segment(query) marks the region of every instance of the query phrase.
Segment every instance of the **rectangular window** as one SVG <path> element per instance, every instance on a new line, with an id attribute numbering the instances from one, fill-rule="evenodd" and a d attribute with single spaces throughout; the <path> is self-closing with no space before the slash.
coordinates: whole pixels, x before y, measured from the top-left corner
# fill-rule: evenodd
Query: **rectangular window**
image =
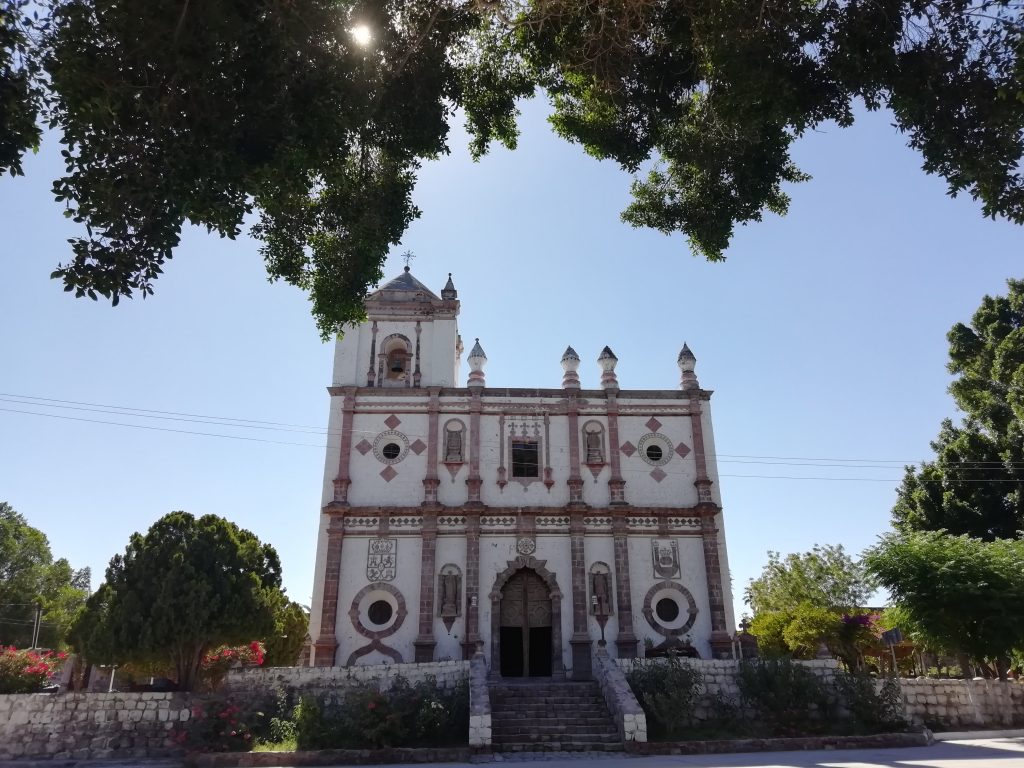
<path id="1" fill-rule="evenodd" d="M 512 478 L 539 478 L 539 445 L 538 441 L 514 439 L 512 443 Z"/>

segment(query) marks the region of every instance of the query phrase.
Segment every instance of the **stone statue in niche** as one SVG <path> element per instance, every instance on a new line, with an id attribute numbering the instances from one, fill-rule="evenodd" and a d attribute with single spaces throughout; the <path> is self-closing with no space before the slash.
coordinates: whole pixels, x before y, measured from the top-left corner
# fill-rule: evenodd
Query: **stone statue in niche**
<path id="1" fill-rule="evenodd" d="M 591 464 L 595 464 L 604 463 L 601 436 L 600 431 L 588 431 L 586 434 L 586 463 Z"/>
<path id="2" fill-rule="evenodd" d="M 606 572 L 595 572 L 591 574 L 591 593 L 593 596 L 593 614 L 600 616 L 607 616 L 612 614 L 610 574 Z"/>
<path id="3" fill-rule="evenodd" d="M 445 428 L 445 445 L 444 462 L 449 463 L 460 463 L 464 461 L 462 424 L 458 422 L 449 422 Z"/>
<path id="4" fill-rule="evenodd" d="M 438 581 L 438 603 L 439 607 L 438 614 L 444 623 L 449 632 L 456 617 L 461 616 L 461 573 L 456 565 L 446 565 L 441 570 Z"/>

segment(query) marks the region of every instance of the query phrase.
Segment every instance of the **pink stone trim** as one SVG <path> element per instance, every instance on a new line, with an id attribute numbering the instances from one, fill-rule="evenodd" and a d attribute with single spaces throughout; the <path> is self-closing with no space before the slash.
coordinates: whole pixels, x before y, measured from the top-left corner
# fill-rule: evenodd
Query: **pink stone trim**
<path id="1" fill-rule="evenodd" d="M 355 395 L 356 387 L 344 388 L 342 407 L 342 426 L 339 450 L 339 463 L 338 472 L 334 486 L 334 497 L 333 501 L 339 504 L 347 505 L 347 495 L 351 482 L 350 468 L 351 458 L 353 426 L 356 400 Z"/>
<path id="2" fill-rule="evenodd" d="M 582 488 L 583 482 L 580 473 L 580 438 L 579 415 L 579 403 L 574 393 L 567 392 L 566 413 L 568 424 L 570 471 L 568 482 L 570 494 L 569 501 L 570 505 L 583 504 Z"/>

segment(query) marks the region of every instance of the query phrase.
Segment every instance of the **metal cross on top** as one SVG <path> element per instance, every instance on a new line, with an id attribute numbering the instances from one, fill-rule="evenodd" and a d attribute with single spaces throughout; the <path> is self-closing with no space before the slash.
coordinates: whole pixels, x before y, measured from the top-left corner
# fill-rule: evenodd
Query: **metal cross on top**
<path id="1" fill-rule="evenodd" d="M 410 267 L 410 262 L 417 256 L 411 251 L 406 251 L 401 257 L 403 260 L 407 269 Z"/>

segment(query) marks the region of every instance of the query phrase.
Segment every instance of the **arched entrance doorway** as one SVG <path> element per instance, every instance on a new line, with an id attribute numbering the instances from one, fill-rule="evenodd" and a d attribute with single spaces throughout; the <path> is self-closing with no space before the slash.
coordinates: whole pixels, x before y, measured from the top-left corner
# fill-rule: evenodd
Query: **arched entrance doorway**
<path id="1" fill-rule="evenodd" d="M 560 679 L 566 677 L 562 656 L 561 606 L 562 594 L 555 577 L 546 567 L 546 561 L 522 555 L 507 563 L 508 567 L 498 574 L 489 596 L 491 601 L 491 675 L 512 677 L 529 676 L 550 676 Z"/>
<path id="2" fill-rule="evenodd" d="M 503 677 L 551 676 L 552 671 L 552 609 L 549 589 L 541 577 L 533 570 L 524 569 L 519 571 L 507 581 L 501 592 L 500 613 L 500 672 Z"/>

